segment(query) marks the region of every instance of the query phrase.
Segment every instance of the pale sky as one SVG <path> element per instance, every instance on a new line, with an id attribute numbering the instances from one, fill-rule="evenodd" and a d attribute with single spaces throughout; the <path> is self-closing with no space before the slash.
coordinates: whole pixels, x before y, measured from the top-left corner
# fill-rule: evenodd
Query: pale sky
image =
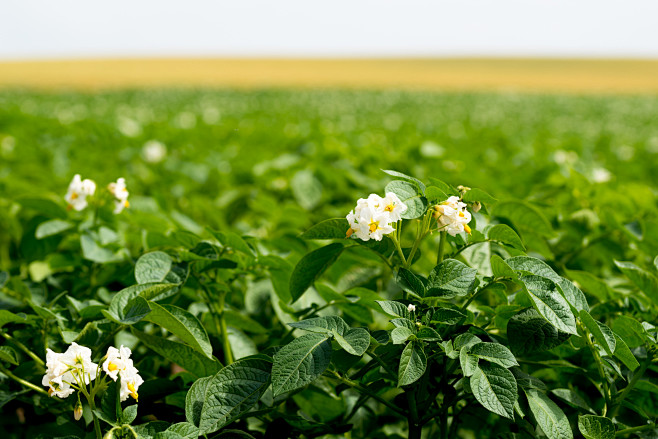
<path id="1" fill-rule="evenodd" d="M 658 58 L 658 0 L 329 0 L 188 0 L 182 1 L 156 0 L 0 0 L 0 59 L 199 56 L 346 57 L 375 56 L 494 56 L 637 57 Z"/>

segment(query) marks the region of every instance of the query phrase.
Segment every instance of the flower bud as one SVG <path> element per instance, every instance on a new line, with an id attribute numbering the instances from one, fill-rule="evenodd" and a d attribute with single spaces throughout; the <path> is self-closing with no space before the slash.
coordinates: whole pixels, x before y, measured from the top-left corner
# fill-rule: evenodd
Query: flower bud
<path id="1" fill-rule="evenodd" d="M 79 400 L 78 401 L 74 409 L 74 417 L 76 421 L 79 421 L 82 417 L 83 412 L 83 408 Z"/>
<path id="2" fill-rule="evenodd" d="M 411 304 L 409 304 L 408 307 L 408 311 L 410 312 L 414 312 L 416 309 L 415 305 Z"/>
<path id="3" fill-rule="evenodd" d="M 470 209 L 475 213 L 479 212 L 482 206 L 480 202 L 479 201 L 475 201 Z"/>

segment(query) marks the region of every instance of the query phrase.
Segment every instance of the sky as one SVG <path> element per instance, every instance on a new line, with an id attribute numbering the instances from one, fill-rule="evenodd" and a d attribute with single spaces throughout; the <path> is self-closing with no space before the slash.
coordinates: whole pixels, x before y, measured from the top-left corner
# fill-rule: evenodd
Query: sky
<path id="1" fill-rule="evenodd" d="M 658 0 L 278 0 L 118 0 L 106 1 L 84 0 L 0 0 L 0 60 L 129 57 L 513 57 L 605 57 L 658 58 Z"/>

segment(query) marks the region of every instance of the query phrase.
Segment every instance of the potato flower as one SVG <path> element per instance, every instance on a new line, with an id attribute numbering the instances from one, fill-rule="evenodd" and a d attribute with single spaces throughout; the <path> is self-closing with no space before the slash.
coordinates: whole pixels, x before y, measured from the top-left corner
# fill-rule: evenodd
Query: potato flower
<path id="1" fill-rule="evenodd" d="M 80 174 L 76 174 L 69 185 L 65 198 L 65 199 L 68 204 L 69 209 L 73 209 L 77 211 L 81 211 L 88 206 L 87 197 L 95 194 L 96 186 L 95 182 L 89 179 L 82 180 Z"/>
<path id="2" fill-rule="evenodd" d="M 108 185 L 108 189 L 115 198 L 115 205 L 114 214 L 118 214 L 122 212 L 124 208 L 129 208 L 129 203 L 127 199 L 130 193 L 127 190 L 125 180 L 124 178 L 118 178 L 116 182 L 113 182 Z"/>
<path id="3" fill-rule="evenodd" d="M 119 376 L 121 377 L 120 400 L 125 401 L 130 396 L 138 401 L 138 395 L 137 391 L 139 387 L 144 381 L 133 364 L 132 358 L 130 360 L 131 351 L 129 348 L 122 346 L 118 349 L 114 347 L 109 347 L 107 352 L 106 359 L 102 367 L 109 377 L 116 381 Z"/>
<path id="4" fill-rule="evenodd" d="M 376 194 L 372 194 L 366 199 L 359 199 L 355 208 L 346 217 L 349 223 L 350 227 L 347 233 L 348 238 L 353 235 L 357 238 L 366 241 L 373 239 L 379 241 L 386 235 L 393 232 L 396 229 L 390 225 L 400 219 L 402 214 L 407 210 L 407 206 L 393 193 L 387 193 L 386 197 L 382 198 Z"/>
<path id="5" fill-rule="evenodd" d="M 471 215 L 466 208 L 466 203 L 464 203 L 456 196 L 451 196 L 444 202 L 439 205 L 434 206 L 435 212 L 434 216 L 437 218 L 440 228 L 446 230 L 449 235 L 454 236 L 465 231 L 467 233 L 471 234 L 471 228 L 467 225 L 471 220 Z"/>
<path id="6" fill-rule="evenodd" d="M 73 342 L 66 352 L 62 353 L 56 353 L 47 348 L 46 363 L 47 370 L 42 380 L 42 384 L 49 387 L 49 394 L 63 398 L 65 398 L 74 393 L 74 386 L 87 385 L 96 378 L 98 371 L 98 365 L 91 361 L 91 350 Z"/>

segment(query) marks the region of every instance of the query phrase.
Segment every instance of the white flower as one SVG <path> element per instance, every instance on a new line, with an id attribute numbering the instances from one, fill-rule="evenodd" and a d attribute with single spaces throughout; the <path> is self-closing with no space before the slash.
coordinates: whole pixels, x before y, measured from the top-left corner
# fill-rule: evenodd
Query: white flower
<path id="1" fill-rule="evenodd" d="M 142 151 L 142 155 L 145 161 L 152 163 L 157 163 L 162 161 L 166 155 L 167 151 L 166 146 L 162 143 L 156 140 L 150 140 L 143 145 Z"/>
<path id="2" fill-rule="evenodd" d="M 459 197 L 453 196 L 439 205 L 435 206 L 436 215 L 439 223 L 439 228 L 445 231 L 452 236 L 455 236 L 460 233 L 464 232 L 471 233 L 471 228 L 467 225 L 472 219 L 471 215 L 466 208 L 466 203 L 460 202 Z"/>
<path id="3" fill-rule="evenodd" d="M 118 178 L 116 182 L 111 183 L 108 185 L 108 189 L 115 198 L 115 206 L 114 213 L 117 214 L 121 213 L 123 209 L 129 207 L 129 203 L 127 199 L 130 193 L 127 190 L 125 180 L 124 178 Z"/>
<path id="4" fill-rule="evenodd" d="M 129 396 L 137 401 L 139 396 L 137 391 L 140 386 L 144 381 L 140 375 L 138 374 L 138 370 L 134 367 L 130 367 L 120 373 L 121 377 L 120 400 L 123 401 L 127 400 Z"/>
<path id="5" fill-rule="evenodd" d="M 408 311 L 411 312 L 415 312 L 416 309 L 415 305 L 411 304 L 409 304 L 408 307 Z"/>
<path id="6" fill-rule="evenodd" d="M 56 353 L 49 349 L 47 350 L 46 361 L 47 370 L 42 380 L 42 384 L 49 387 L 49 394 L 57 396 L 61 398 L 66 398 L 75 391 L 70 384 L 79 385 L 83 383 L 86 385 L 95 379 L 98 371 L 98 365 L 91 361 L 91 349 L 77 345 L 74 341 L 65 353 Z"/>
<path id="7" fill-rule="evenodd" d="M 91 196 L 95 193 L 96 185 L 92 180 L 88 179 L 82 180 L 80 174 L 76 174 L 73 178 L 68 188 L 65 198 L 70 208 L 72 208 L 77 211 L 80 211 L 87 207 L 88 203 L 86 199 L 87 196 Z"/>
<path id="8" fill-rule="evenodd" d="M 372 239 L 379 241 L 386 235 L 393 232 L 396 229 L 390 225 L 401 219 L 401 214 L 407 210 L 407 206 L 393 193 L 387 193 L 385 199 L 376 194 L 370 194 L 367 199 L 360 198 L 357 202 L 357 206 L 346 217 L 350 225 L 347 235 L 348 237 L 354 235 L 358 238 L 365 241 Z"/>
<path id="9" fill-rule="evenodd" d="M 124 401 L 131 395 L 136 401 L 138 398 L 137 390 L 144 381 L 138 373 L 138 370 L 133 366 L 133 362 L 130 358 L 131 350 L 126 347 L 122 346 L 118 349 L 112 347 L 108 348 L 107 358 L 103 365 L 103 369 L 115 382 L 120 375 L 121 379 L 120 400 Z"/>
<path id="10" fill-rule="evenodd" d="M 596 183 L 604 183 L 610 181 L 610 180 L 612 176 L 611 172 L 604 168 L 598 167 L 593 170 L 592 175 L 592 180 Z"/>

